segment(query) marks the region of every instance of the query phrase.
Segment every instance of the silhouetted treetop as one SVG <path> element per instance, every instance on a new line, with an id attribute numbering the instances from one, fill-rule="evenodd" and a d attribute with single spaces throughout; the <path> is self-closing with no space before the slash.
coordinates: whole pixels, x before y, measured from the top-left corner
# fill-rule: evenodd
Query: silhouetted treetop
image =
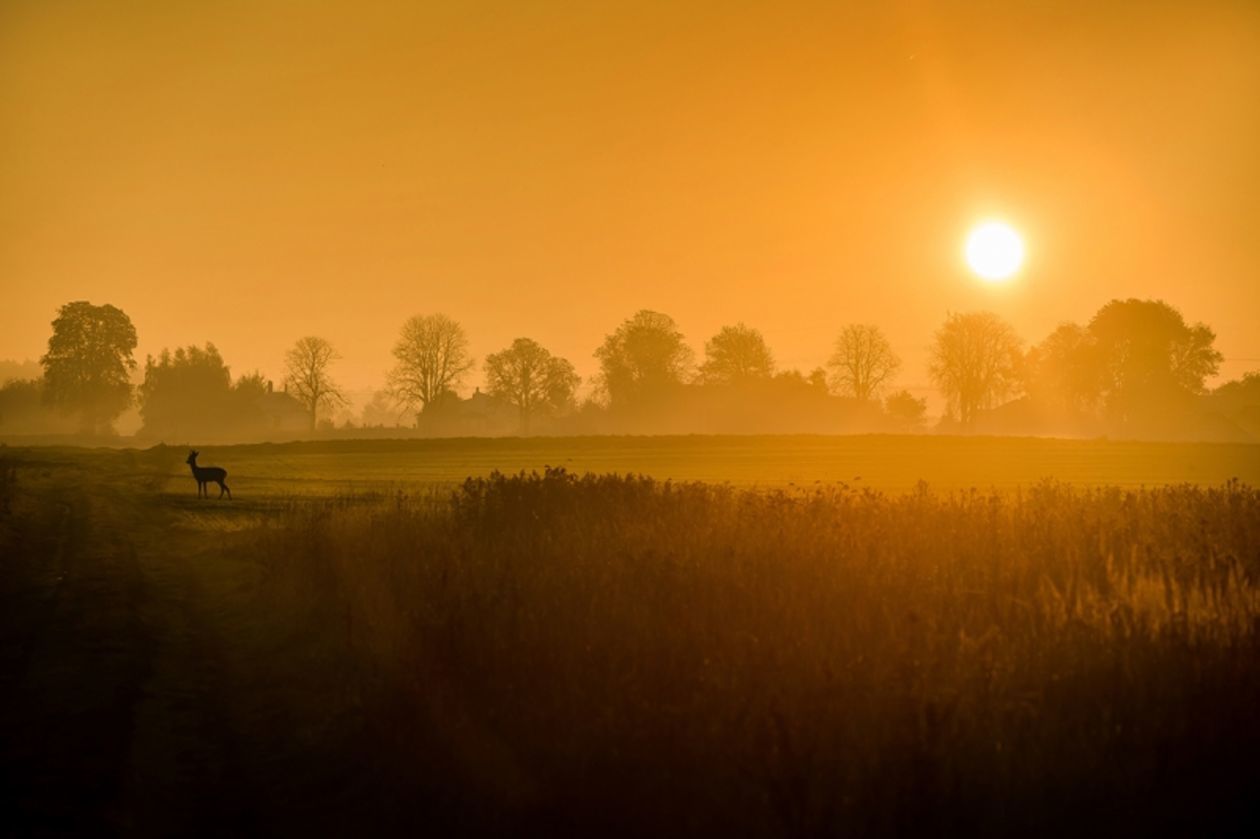
<path id="1" fill-rule="evenodd" d="M 737 384 L 767 379 L 774 374 L 774 358 L 761 332 L 740 322 L 733 326 L 725 326 L 713 337 L 706 342 L 705 349 L 706 357 L 700 371 L 702 381 L 711 384 Z"/>
<path id="2" fill-rule="evenodd" d="M 993 313 L 983 311 L 964 314 L 951 314 L 934 336 L 929 373 L 946 399 L 951 412 L 955 412 L 964 426 L 972 426 L 979 411 L 992 406 L 1017 387 L 1021 363 L 1020 342 L 1011 326 Z"/>
<path id="3" fill-rule="evenodd" d="M 47 353 L 40 359 L 44 369 L 44 398 L 65 412 L 80 414 L 82 431 L 91 434 L 106 430 L 131 401 L 129 374 L 136 366 L 133 355 L 137 342 L 136 331 L 128 316 L 121 310 L 109 304 L 97 306 L 85 301 L 76 301 L 62 306 L 57 317 L 52 323 L 53 333 L 49 340 Z"/>
<path id="4" fill-rule="evenodd" d="M 536 342 L 527 338 L 518 338 L 508 348 L 487 357 L 484 365 L 488 393 L 504 400 L 520 411 L 522 433 L 529 434 L 533 418 L 539 413 L 561 411 L 572 407 L 575 391 L 580 379 L 571 363 L 552 354 Z"/>
<path id="5" fill-rule="evenodd" d="M 1122 421 L 1133 419 L 1136 414 L 1155 410 L 1186 395 L 1204 393 L 1206 378 L 1217 373 L 1222 356 L 1214 347 L 1215 333 L 1203 323 L 1188 325 L 1179 311 L 1162 300 L 1114 300 L 1103 306 L 1090 322 L 1088 330 L 1096 344 L 1100 364 L 1101 390 L 1110 414 Z"/>
<path id="6" fill-rule="evenodd" d="M 837 393 L 864 401 L 875 399 L 900 368 L 900 361 L 880 329 L 875 325 L 851 324 L 842 330 L 835 343 L 835 349 L 828 363 L 832 371 L 831 384 Z"/>
<path id="7" fill-rule="evenodd" d="M 613 406 L 629 405 L 643 399 L 656 397 L 673 385 L 680 384 L 690 371 L 694 356 L 671 317 L 649 310 L 641 310 L 615 330 L 594 353 L 601 365 L 600 384 Z"/>
<path id="8" fill-rule="evenodd" d="M 474 360 L 469 353 L 466 333 L 460 323 L 441 313 L 430 315 L 417 315 L 406 321 L 393 351 L 397 363 L 389 376 L 389 390 L 398 403 L 409 408 L 424 410 L 448 392 L 456 390 L 467 373 L 473 368 Z"/>
<path id="9" fill-rule="evenodd" d="M 319 410 L 344 404 L 346 400 L 340 388 L 330 375 L 330 366 L 340 357 L 330 342 L 320 337 L 308 336 L 300 339 L 286 354 L 286 373 L 285 384 L 289 393 L 303 405 L 309 416 L 310 429 L 314 430 Z"/>

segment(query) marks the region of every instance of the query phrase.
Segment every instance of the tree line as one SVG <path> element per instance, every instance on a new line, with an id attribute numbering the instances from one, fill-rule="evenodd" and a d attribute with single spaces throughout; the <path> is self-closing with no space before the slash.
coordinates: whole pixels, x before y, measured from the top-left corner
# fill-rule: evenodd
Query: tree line
<path id="1" fill-rule="evenodd" d="M 926 401 L 894 386 L 902 364 L 880 327 L 852 323 L 840 328 L 825 365 L 807 373 L 779 369 L 762 332 L 743 323 L 725 326 L 705 342 L 703 359 L 697 360 L 676 322 L 666 314 L 643 309 L 616 327 L 593 352 L 600 367 L 587 401 L 576 401 L 581 380 L 572 363 L 525 336 L 482 359 L 486 398 L 500 411 L 513 413 L 513 431 L 529 434 L 542 423 L 552 430 L 682 429 L 688 417 L 746 415 L 750 431 L 772 423 L 775 412 L 817 418 L 816 430 L 841 429 L 843 417 L 859 417 L 874 429 L 915 430 L 924 424 Z M 1065 323 L 1028 349 L 1010 325 L 992 312 L 950 313 L 931 339 L 929 375 L 947 405 L 940 427 L 973 430 L 999 419 L 1050 417 L 1060 428 L 1141 432 L 1194 409 L 1223 360 L 1210 327 L 1190 322 L 1164 301 L 1131 299 L 1108 301 L 1086 324 Z M 234 429 L 244 434 L 263 432 L 285 412 L 308 429 L 348 401 L 333 372 L 340 356 L 330 341 L 317 336 L 301 337 L 287 352 L 280 391 L 256 371 L 235 379 L 214 345 L 178 347 L 147 358 L 139 387 L 131 385 L 138 334 L 127 315 L 115 306 L 76 301 L 60 308 L 42 359 L 43 379 L 9 382 L 0 392 L 0 423 L 36 403 L 76 419 L 79 432 L 104 434 L 129 405 L 138 404 L 145 434 L 166 437 Z M 476 365 L 464 326 L 442 313 L 413 316 L 404 323 L 392 351 L 395 362 L 373 404 L 377 415 L 411 416 L 421 429 L 460 415 L 459 391 Z M 1226 390 L 1234 403 L 1260 402 L 1260 378 L 1253 373 Z M 1245 427 L 1254 421 L 1247 410 L 1234 411 Z"/>

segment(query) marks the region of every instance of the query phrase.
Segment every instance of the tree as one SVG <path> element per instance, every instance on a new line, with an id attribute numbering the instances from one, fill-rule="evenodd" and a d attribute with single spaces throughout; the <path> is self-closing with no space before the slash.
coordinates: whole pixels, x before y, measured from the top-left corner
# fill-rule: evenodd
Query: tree
<path id="1" fill-rule="evenodd" d="M 641 310 L 617 328 L 594 353 L 601 365 L 599 384 L 614 407 L 630 405 L 658 397 L 670 387 L 681 383 L 691 367 L 693 355 L 671 317 L 649 310 Z"/>
<path id="2" fill-rule="evenodd" d="M 1205 379 L 1217 372 L 1222 356 L 1214 347 L 1215 333 L 1203 323 L 1188 325 L 1179 311 L 1162 300 L 1114 300 L 1103 306 L 1090 322 L 1088 331 L 1097 344 L 1101 368 L 1102 390 L 1109 412 L 1123 423 L 1143 414 L 1152 414 L 1187 396 L 1205 393 Z"/>
<path id="3" fill-rule="evenodd" d="M 835 349 L 828 363 L 832 371 L 831 386 L 841 395 L 850 396 L 861 401 L 868 401 L 876 397 L 900 367 L 900 362 L 880 329 L 874 325 L 850 324 L 842 330 L 835 343 Z"/>
<path id="4" fill-rule="evenodd" d="M 44 398 L 66 413 L 79 413 L 82 431 L 91 434 L 109 430 L 113 422 L 130 403 L 132 394 L 129 373 L 137 367 L 132 354 L 138 342 L 136 332 L 128 316 L 121 310 L 111 305 L 94 306 L 85 300 L 62 305 L 57 318 L 52 322 L 53 333 L 48 342 L 48 351 L 40 360 L 44 370 Z"/>
<path id="5" fill-rule="evenodd" d="M 960 422 L 965 426 L 972 425 L 979 411 L 989 407 L 1012 391 L 1017 385 L 1020 365 L 1020 342 L 1012 328 L 997 316 L 989 312 L 976 312 L 964 314 L 951 314 L 935 335 L 929 371 L 934 382 L 946 398 L 951 412 L 957 411 Z"/>
<path id="6" fill-rule="evenodd" d="M 379 390 L 374 392 L 371 399 L 363 408 L 360 421 L 363 427 L 398 427 L 401 416 L 398 404 L 388 390 Z"/>
<path id="7" fill-rule="evenodd" d="M 474 360 L 468 351 L 467 337 L 461 325 L 444 314 L 413 316 L 403 325 L 400 337 L 393 350 L 397 363 L 389 378 L 389 390 L 401 406 L 414 409 L 419 404 L 421 412 L 450 391 L 458 387 L 464 376 L 473 366 Z"/>
<path id="8" fill-rule="evenodd" d="M 1101 372 L 1096 341 L 1087 329 L 1075 323 L 1062 323 L 1039 344 L 1029 350 L 1024 360 L 1024 387 L 1027 393 L 1039 402 L 1078 415 L 1094 407 L 1099 398 L 1101 386 Z"/>
<path id="9" fill-rule="evenodd" d="M 528 435 L 532 418 L 542 410 L 561 410 L 572 405 L 575 390 L 580 380 L 571 363 L 564 359 L 556 357 L 536 342 L 527 338 L 518 338 L 507 348 L 486 358 L 484 367 L 487 379 L 487 390 L 493 396 L 500 397 L 520 411 L 521 432 Z"/>
<path id="10" fill-rule="evenodd" d="M 300 339 L 286 354 L 286 376 L 285 383 L 288 390 L 305 408 L 309 416 L 310 429 L 315 430 L 318 411 L 343 404 L 346 400 L 338 385 L 330 378 L 329 369 L 332 363 L 340 357 L 328 341 L 320 337 L 308 336 Z"/>
<path id="11" fill-rule="evenodd" d="M 774 367 L 773 357 L 761 333 L 741 322 L 733 326 L 725 326 L 705 344 L 706 360 L 700 368 L 701 379 L 706 383 L 730 385 L 768 379 L 773 375 Z"/>
<path id="12" fill-rule="evenodd" d="M 53 409 L 44 399 L 44 380 L 40 378 L 10 378 L 0 388 L 0 430 L 10 433 L 68 433 L 74 430 L 75 420 Z"/>
<path id="13" fill-rule="evenodd" d="M 188 439 L 205 431 L 222 427 L 230 416 L 231 384 L 230 372 L 214 345 L 208 342 L 204 348 L 193 346 L 177 348 L 174 353 L 164 349 L 157 360 L 150 356 L 146 359 L 144 380 L 139 389 L 140 407 L 144 434 Z"/>
<path id="14" fill-rule="evenodd" d="M 885 409 L 889 416 L 900 430 L 910 431 L 920 429 L 923 425 L 926 412 L 926 399 L 914 397 L 909 391 L 903 389 L 888 396 L 885 400 Z"/>

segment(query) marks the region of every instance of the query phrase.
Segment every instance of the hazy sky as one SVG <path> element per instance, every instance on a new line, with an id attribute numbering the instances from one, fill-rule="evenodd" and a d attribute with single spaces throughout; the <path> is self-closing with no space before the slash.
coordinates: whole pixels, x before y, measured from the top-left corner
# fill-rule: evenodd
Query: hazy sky
<path id="1" fill-rule="evenodd" d="M 0 21 L 0 358 L 34 358 L 43 352 L 56 306 L 76 298 L 121 306 L 141 334 L 140 359 L 167 346 L 214 341 L 237 374 L 256 368 L 279 379 L 284 349 L 305 333 L 326 336 L 341 349 L 340 378 L 355 388 L 381 383 L 399 327 L 408 315 L 442 311 L 463 322 L 479 358 L 527 335 L 593 373 L 592 351 L 621 320 L 643 307 L 672 314 L 697 350 L 721 325 L 741 320 L 763 331 L 783 366 L 809 369 L 824 362 L 838 328 L 852 321 L 879 323 L 907 362 L 901 383 L 922 385 L 929 337 L 948 311 L 988 308 L 1009 319 L 1026 339 L 1039 340 L 1061 320 L 1085 320 L 1110 297 L 1161 297 L 1216 328 L 1230 377 L 1260 365 L 1260 2 L 1235 2 L 681 2 L 237 2 L 2 0 Z M 961 261 L 962 236 L 979 217 L 1003 216 L 1026 234 L 1030 260 L 1018 280 L 997 288 L 974 280 Z"/>

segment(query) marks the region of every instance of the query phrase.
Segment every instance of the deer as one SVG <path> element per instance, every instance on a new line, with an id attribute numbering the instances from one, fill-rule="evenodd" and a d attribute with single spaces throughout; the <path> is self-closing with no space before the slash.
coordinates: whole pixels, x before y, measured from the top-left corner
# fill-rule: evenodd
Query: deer
<path id="1" fill-rule="evenodd" d="M 230 490 L 225 482 L 227 474 L 225 469 L 218 467 L 199 467 L 196 462 L 199 452 L 193 449 L 186 460 L 198 485 L 198 497 L 208 497 L 207 483 L 214 482 L 220 486 L 220 499 L 226 491 L 229 501 L 232 497 Z"/>

